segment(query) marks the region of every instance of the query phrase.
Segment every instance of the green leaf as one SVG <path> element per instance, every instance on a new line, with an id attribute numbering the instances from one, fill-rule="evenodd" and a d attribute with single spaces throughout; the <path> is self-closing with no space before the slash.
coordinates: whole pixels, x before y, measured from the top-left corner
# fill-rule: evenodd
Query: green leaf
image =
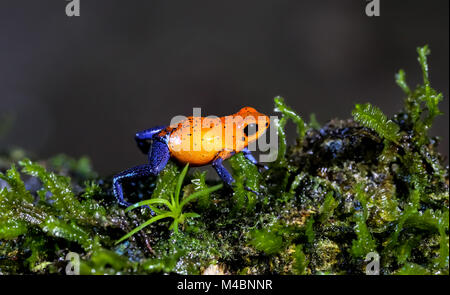
<path id="1" fill-rule="evenodd" d="M 293 269 L 293 273 L 297 275 L 304 275 L 308 264 L 309 262 L 305 254 L 304 254 L 302 245 L 296 245 L 295 248 L 294 258 Z"/>
<path id="2" fill-rule="evenodd" d="M 156 215 L 160 215 L 165 213 L 168 211 L 163 210 L 151 205 L 148 205 L 150 209 L 154 211 Z"/>
<path id="3" fill-rule="evenodd" d="M 125 212 L 128 212 L 134 209 L 139 207 L 153 204 L 157 204 L 166 205 L 169 209 L 173 208 L 173 207 L 170 202 L 165 199 L 157 198 L 153 198 L 155 199 L 152 199 L 141 201 L 130 206 L 125 209 Z"/>
<path id="4" fill-rule="evenodd" d="M 400 137 L 399 132 L 399 126 L 395 123 L 387 118 L 380 109 L 368 103 L 364 104 L 356 104 L 355 109 L 351 112 L 355 120 L 362 125 L 375 131 L 382 137 L 394 142 L 397 143 Z"/>
<path id="5" fill-rule="evenodd" d="M 300 143 L 303 139 L 306 133 L 306 126 L 303 119 L 288 106 L 285 104 L 284 99 L 283 97 L 278 96 L 274 98 L 275 106 L 275 110 L 276 112 L 280 112 L 286 117 L 290 119 L 296 124 L 297 128 L 297 132 Z"/>
<path id="6" fill-rule="evenodd" d="M 147 226 L 157 221 L 165 218 L 172 217 L 172 213 L 169 212 L 164 214 L 156 216 L 148 220 L 139 226 L 132 230 L 128 233 L 115 242 L 115 246 L 116 245 L 127 239 Z"/>
<path id="7" fill-rule="evenodd" d="M 364 184 L 360 182 L 355 188 L 356 194 L 356 198 L 361 204 L 362 208 L 362 212 L 360 211 L 355 212 L 354 217 L 356 223 L 354 228 L 357 238 L 357 239 L 352 241 L 352 246 L 350 252 L 355 257 L 364 257 L 368 253 L 374 251 L 376 248 L 376 243 L 366 223 L 368 216 L 368 211 L 367 204 L 368 198 L 364 190 Z"/>
<path id="8" fill-rule="evenodd" d="M 364 257 L 368 253 L 374 251 L 376 248 L 376 244 L 372 237 L 368 227 L 367 227 L 365 219 L 362 213 L 355 214 L 356 224 L 354 229 L 358 239 L 352 241 L 351 253 L 355 257 Z"/>
<path id="9" fill-rule="evenodd" d="M 178 178 L 177 185 L 175 191 L 175 201 L 178 206 L 179 204 L 179 198 L 181 190 L 182 185 L 185 177 L 187 173 L 189 165 L 189 163 L 187 163 L 181 173 Z"/>
<path id="10" fill-rule="evenodd" d="M 277 253 L 282 249 L 283 245 L 283 238 L 272 231 L 264 230 L 256 230 L 251 233 L 252 240 L 251 238 L 250 244 L 256 248 L 257 250 L 262 251 L 269 255 Z"/>
<path id="11" fill-rule="evenodd" d="M 178 219 L 174 219 L 174 220 L 171 225 L 170 224 L 169 230 L 173 230 L 175 232 L 173 233 L 178 233 Z"/>
<path id="12" fill-rule="evenodd" d="M 407 95 L 405 102 L 405 111 L 408 115 L 408 119 L 412 126 L 419 145 L 427 144 L 427 132 L 431 127 L 436 116 L 444 114 L 438 108 L 439 103 L 444 99 L 442 93 L 438 93 L 431 87 L 429 77 L 429 70 L 427 56 L 431 53 L 427 45 L 424 46 L 417 48 L 418 60 L 421 67 L 423 80 L 422 85 L 418 85 L 414 91 L 410 90 L 406 83 L 405 75 L 402 70 L 397 74 L 396 79 L 397 83 Z"/>
<path id="13" fill-rule="evenodd" d="M 338 202 L 333 198 L 333 192 L 329 192 L 326 196 L 324 201 L 322 205 L 319 210 L 319 212 L 321 215 L 319 219 L 320 222 L 322 223 L 326 221 L 332 216 L 334 211 L 337 207 L 338 206 Z"/>
<path id="14" fill-rule="evenodd" d="M 428 56 L 431 52 L 429 49 L 428 45 L 425 45 L 425 46 L 417 48 L 418 58 L 419 64 L 421 65 L 423 77 L 423 81 L 425 86 L 429 86 L 429 75 L 428 71 L 427 54 Z"/>
<path id="15" fill-rule="evenodd" d="M 286 133 L 284 129 L 287 122 L 287 118 L 286 117 L 282 117 L 279 121 L 278 119 L 274 122 L 277 126 L 278 146 L 278 153 L 276 163 L 280 166 L 287 166 L 286 155 L 287 146 L 286 139 Z"/>
<path id="16" fill-rule="evenodd" d="M 309 128 L 315 129 L 316 130 L 320 130 L 321 126 L 319 122 L 318 122 L 315 114 L 313 113 L 311 113 L 310 116 L 309 125 L 308 123 Z"/>
<path id="17" fill-rule="evenodd" d="M 399 70 L 399 72 L 395 75 L 395 79 L 398 86 L 403 90 L 405 94 L 410 95 L 411 93 L 411 91 L 409 87 L 406 82 L 406 75 L 404 71 L 405 70 Z"/>
<path id="18" fill-rule="evenodd" d="M 24 182 L 21 180 L 20 175 L 15 166 L 16 165 L 12 165 L 12 166 L 8 171 L 7 169 L 6 175 L 1 173 L 0 174 L 0 179 L 2 179 L 8 183 L 10 187 L 11 191 L 12 191 L 23 200 L 27 202 L 33 202 L 34 199 L 30 192 L 26 190 Z"/>
<path id="19" fill-rule="evenodd" d="M 202 216 L 198 214 L 193 212 L 189 212 L 187 213 L 183 213 L 184 216 L 190 218 L 198 218 Z"/>
<path id="20" fill-rule="evenodd" d="M 308 240 L 308 243 L 313 243 L 315 239 L 314 224 L 315 221 L 312 214 L 308 219 L 306 223 L 306 227 L 305 234 Z"/>
<path id="21" fill-rule="evenodd" d="M 182 208 L 188 203 L 197 198 L 211 193 L 222 188 L 223 186 L 222 182 L 221 184 L 211 187 L 201 191 L 195 192 L 189 195 L 187 198 L 183 199 L 181 203 L 180 202 L 180 207 Z"/>

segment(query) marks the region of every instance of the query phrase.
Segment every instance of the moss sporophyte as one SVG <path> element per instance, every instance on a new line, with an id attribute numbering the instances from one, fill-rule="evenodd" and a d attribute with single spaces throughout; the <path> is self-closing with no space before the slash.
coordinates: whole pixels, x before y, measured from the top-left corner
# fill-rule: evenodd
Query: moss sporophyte
<path id="1" fill-rule="evenodd" d="M 143 179 L 124 181 L 123 188 L 132 206 L 120 206 L 114 197 L 111 178 L 101 178 L 93 171 L 87 158 L 75 159 L 62 155 L 46 160 L 29 160 L 21 149 L 5 150 L 0 153 L 0 274 L 64 273 L 68 262 L 64 260 L 69 252 L 79 253 L 81 274 L 138 274 L 161 273 L 195 274 L 210 273 L 253 274 L 365 274 L 368 254 L 378 254 L 380 274 L 449 274 L 449 170 L 437 149 L 439 139 L 430 137 L 428 133 L 436 117 L 442 113 L 437 106 L 444 97 L 430 86 L 428 58 L 430 50 L 425 46 L 417 49 L 422 79 L 421 85 L 409 87 L 404 70 L 400 70 L 394 78 L 405 96 L 403 109 L 390 118 L 377 107 L 369 103 L 356 104 L 352 112 L 353 118 L 346 120 L 334 119 L 321 126 L 312 115 L 308 124 L 280 97 L 274 98 L 275 109 L 281 116 L 276 125 L 278 132 L 278 157 L 262 172 L 239 152 L 228 160 L 234 181 L 230 187 L 200 171 L 188 174 L 188 164 L 182 169 L 171 159 L 160 173 Z M 285 126 L 293 121 L 297 131 L 297 144 L 288 146 L 286 142 Z"/>

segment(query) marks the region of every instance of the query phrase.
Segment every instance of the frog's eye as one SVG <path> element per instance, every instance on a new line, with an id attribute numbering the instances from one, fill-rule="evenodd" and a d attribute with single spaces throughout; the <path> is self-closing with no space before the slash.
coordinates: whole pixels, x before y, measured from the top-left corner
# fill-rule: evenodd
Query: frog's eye
<path id="1" fill-rule="evenodd" d="M 250 123 L 252 124 L 248 124 L 244 129 L 244 132 L 247 137 L 250 136 L 254 135 L 258 130 L 258 125 L 255 123 Z"/>

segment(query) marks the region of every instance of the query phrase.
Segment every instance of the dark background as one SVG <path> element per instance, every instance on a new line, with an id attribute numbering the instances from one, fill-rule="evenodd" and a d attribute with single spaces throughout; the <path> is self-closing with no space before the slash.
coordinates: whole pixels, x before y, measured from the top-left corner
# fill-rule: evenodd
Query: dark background
<path id="1" fill-rule="evenodd" d="M 81 16 L 69 18 L 65 14 L 65 0 L 0 0 L 0 114 L 13 119 L 11 129 L 0 141 L 0 147 L 20 146 L 43 158 L 62 152 L 73 156 L 88 155 L 100 173 L 109 174 L 147 161 L 134 144 L 134 132 L 157 125 L 167 124 L 174 115 L 192 115 L 192 107 L 201 107 L 204 115 L 229 115 L 248 104 L 267 114 L 273 114 L 273 96 L 283 95 L 288 103 L 307 120 L 313 111 L 322 124 L 333 117 L 348 118 L 355 103 L 371 102 L 390 115 L 401 108 L 404 96 L 393 80 L 399 68 L 405 69 L 410 86 L 414 86 L 422 79 L 415 47 L 429 44 L 432 51 L 430 61 L 432 86 L 445 95 L 441 108 L 446 114 L 438 118 L 431 134 L 442 136 L 441 151 L 448 156 L 449 32 L 449 1 L 381 0 L 381 16 L 369 18 L 365 14 L 365 0 L 308 1 L 212 1 L 143 1 L 81 0 Z"/>

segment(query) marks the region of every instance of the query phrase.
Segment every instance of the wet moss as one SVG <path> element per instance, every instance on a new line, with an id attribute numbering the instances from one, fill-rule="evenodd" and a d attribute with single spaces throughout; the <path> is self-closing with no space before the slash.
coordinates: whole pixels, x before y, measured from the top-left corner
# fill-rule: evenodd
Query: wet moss
<path id="1" fill-rule="evenodd" d="M 424 82 L 413 89 L 407 85 L 405 72 L 399 71 L 395 80 L 406 96 L 404 108 L 390 119 L 372 104 L 358 104 L 353 111 L 353 119 L 342 120 L 334 119 L 321 126 L 312 115 L 308 125 L 279 97 L 275 98 L 275 110 L 282 116 L 277 123 L 279 146 L 277 161 L 270 163 L 268 171 L 261 171 L 238 153 L 229 160 L 236 183 L 232 188 L 225 187 L 205 194 L 185 204 L 187 212 L 196 212 L 200 217 L 184 219 L 176 232 L 170 226 L 173 220 L 162 219 L 147 226 L 128 239 L 116 244 L 119 239 L 159 213 L 143 207 L 128 212 L 118 205 L 112 193 L 111 178 L 101 178 L 93 171 L 87 158 L 75 159 L 62 155 L 44 161 L 28 160 L 24 151 L 17 149 L 0 152 L 0 274 L 39 273 L 64 273 L 67 265 L 66 256 L 69 252 L 77 252 L 81 260 L 80 270 L 81 274 L 142 274 L 163 273 L 200 274 L 215 271 L 236 274 L 364 274 L 366 254 L 376 251 L 380 256 L 381 274 L 449 274 L 449 169 L 437 151 L 438 139 L 429 137 L 428 132 L 436 116 L 442 113 L 437 106 L 443 97 L 431 87 L 428 72 L 428 47 L 420 47 L 417 52 Z M 209 179 L 205 171 L 187 175 L 177 187 L 181 169 L 171 161 L 159 176 L 123 184 L 130 201 L 136 202 L 158 198 L 171 202 L 173 194 L 179 194 L 181 200 L 220 183 Z M 287 147 L 284 127 L 291 119 L 297 126 L 297 144 Z"/>

